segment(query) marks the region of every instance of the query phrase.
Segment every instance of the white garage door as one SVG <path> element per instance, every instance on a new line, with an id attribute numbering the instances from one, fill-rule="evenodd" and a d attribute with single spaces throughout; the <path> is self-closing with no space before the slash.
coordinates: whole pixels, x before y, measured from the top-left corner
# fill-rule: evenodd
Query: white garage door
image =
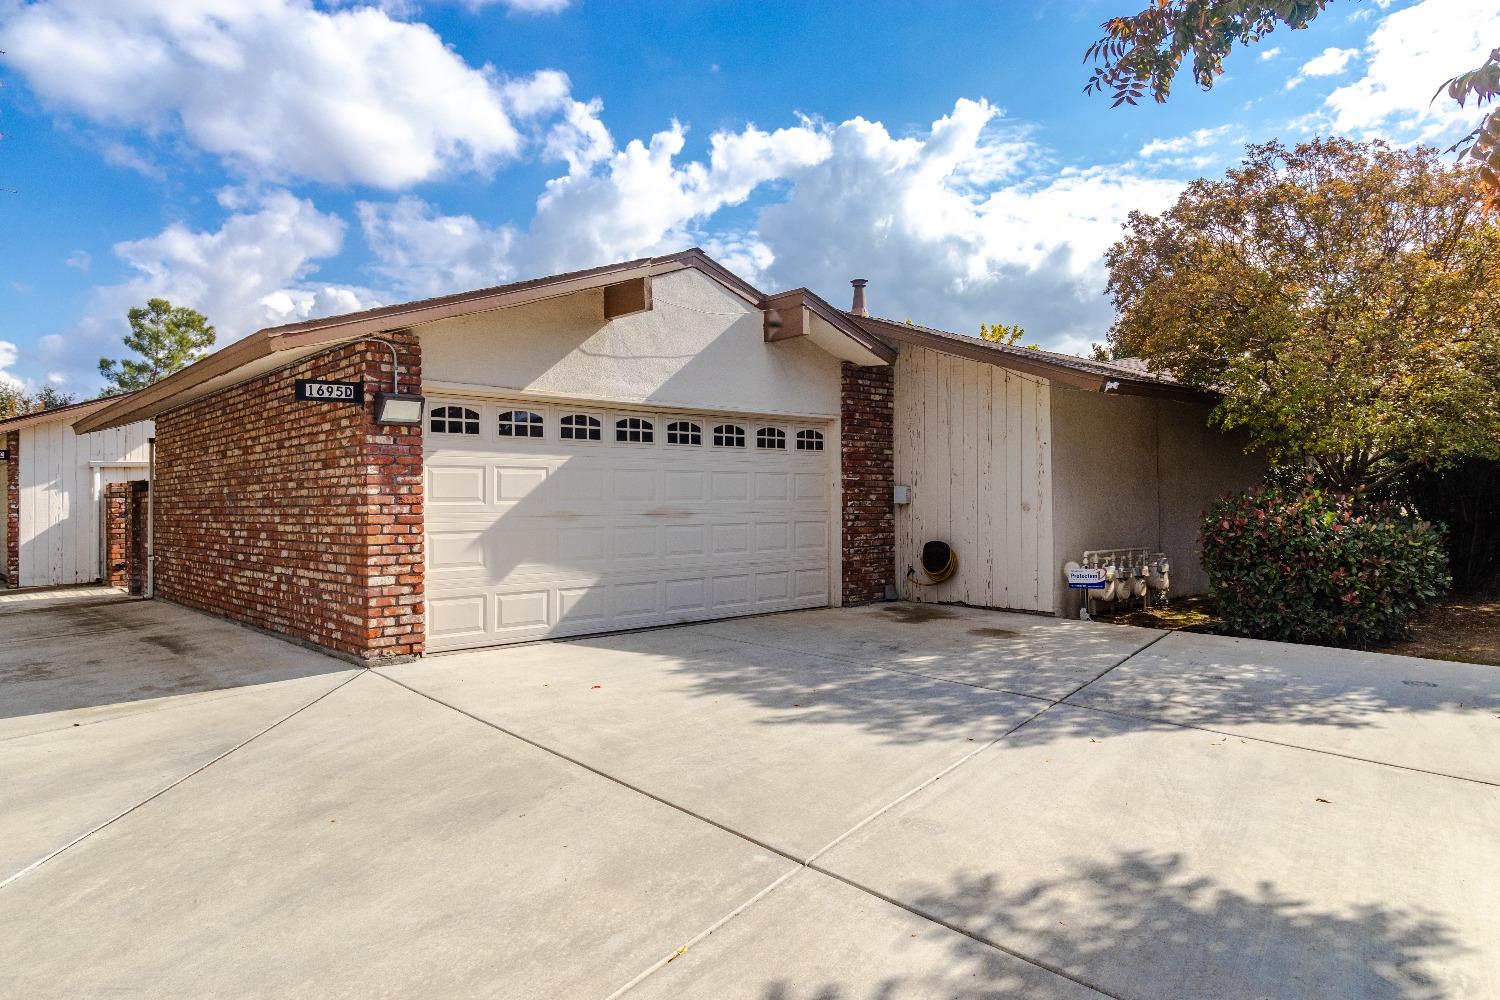
<path id="1" fill-rule="evenodd" d="M 727 414 L 687 414 L 520 401 L 484 402 L 431 399 L 425 440 L 428 648 L 435 651 L 823 605 L 829 603 L 831 546 L 830 501 L 834 453 L 830 427 L 809 421 L 768 421 Z"/>

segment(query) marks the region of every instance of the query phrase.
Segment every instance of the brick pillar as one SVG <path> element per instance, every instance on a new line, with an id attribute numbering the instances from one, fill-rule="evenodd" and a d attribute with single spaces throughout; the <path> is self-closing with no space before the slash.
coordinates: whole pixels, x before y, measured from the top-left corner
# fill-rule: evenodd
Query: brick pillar
<path id="1" fill-rule="evenodd" d="M 129 552 L 127 539 L 130 515 L 131 484 L 127 482 L 106 483 L 104 500 L 105 514 L 105 546 L 106 554 L 103 579 L 110 586 L 124 588 L 128 587 Z"/>
<path id="2" fill-rule="evenodd" d="M 4 503 L 7 522 L 6 543 L 4 557 L 4 573 L 9 587 L 19 587 L 19 527 L 20 517 L 19 484 L 20 474 L 19 445 L 20 437 L 19 432 L 13 431 L 2 437 L 8 453 L 6 487 Z"/>
<path id="3" fill-rule="evenodd" d="M 365 662 L 420 655 L 425 645 L 422 427 L 383 427 L 374 421 L 374 394 L 391 388 L 391 355 L 386 345 L 366 340 L 339 346 L 177 408 L 157 418 L 154 495 L 154 596 L 293 637 Z M 365 405 L 294 401 L 296 379 L 363 381 Z M 418 338 L 408 332 L 383 335 L 400 349 L 401 391 L 421 392 L 421 353 Z"/>
<path id="4" fill-rule="evenodd" d="M 895 583 L 893 483 L 894 366 L 857 367 L 846 362 L 842 367 L 841 392 L 841 451 L 843 499 L 842 599 L 846 605 L 882 600 L 887 586 Z"/>
<path id="5" fill-rule="evenodd" d="M 125 565 L 124 585 L 132 595 L 143 595 L 145 591 L 147 563 L 147 533 L 150 485 L 148 481 L 138 480 L 127 484 L 128 492 L 125 515 L 123 519 L 125 528 L 123 544 Z"/>

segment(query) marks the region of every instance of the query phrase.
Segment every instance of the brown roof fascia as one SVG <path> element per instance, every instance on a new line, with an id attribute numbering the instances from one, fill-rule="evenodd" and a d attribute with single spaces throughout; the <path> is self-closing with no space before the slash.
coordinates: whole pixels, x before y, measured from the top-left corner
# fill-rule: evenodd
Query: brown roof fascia
<path id="1" fill-rule="evenodd" d="M 796 288 L 765 297 L 763 308 L 785 309 L 797 306 L 804 306 L 888 364 L 894 362 L 898 352 L 883 339 L 857 325 L 842 312 L 806 288 Z"/>
<path id="2" fill-rule="evenodd" d="M 82 433 L 143 419 L 165 409 L 171 399 L 211 379 L 225 375 L 239 367 L 283 351 L 341 343 L 411 327 L 604 286 L 644 274 L 661 273 L 697 264 L 687 253 L 660 258 L 645 258 L 478 290 L 264 329 L 224 348 L 136 393 L 130 407 L 110 406 L 75 423 L 75 432 Z"/>
<path id="3" fill-rule="evenodd" d="M 1043 378 L 1063 386 L 1087 391 L 1183 400 L 1203 400 L 1213 398 L 1213 393 L 1178 383 L 1135 378 L 1122 374 L 1090 372 L 1050 358 L 1046 353 L 1023 350 L 1007 351 L 979 340 L 958 335 L 943 335 L 873 317 L 850 317 L 853 321 L 887 339 L 909 344 Z"/>
<path id="4" fill-rule="evenodd" d="M 101 409 L 120 399 L 126 398 L 129 394 L 120 396 L 90 399 L 61 406 L 14 416 L 0 420 L 0 433 L 11 431 L 67 416 L 76 419 Z"/>

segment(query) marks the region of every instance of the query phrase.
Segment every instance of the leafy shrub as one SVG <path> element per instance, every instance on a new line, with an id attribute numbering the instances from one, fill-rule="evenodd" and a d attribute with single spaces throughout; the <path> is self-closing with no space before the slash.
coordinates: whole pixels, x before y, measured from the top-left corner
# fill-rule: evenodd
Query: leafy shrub
<path id="1" fill-rule="evenodd" d="M 1273 485 L 1220 500 L 1205 517 L 1202 538 L 1203 560 L 1227 632 L 1248 637 L 1329 645 L 1363 647 L 1378 641 L 1409 637 L 1408 619 L 1450 583 L 1440 531 L 1393 505 L 1376 506 L 1304 485 L 1290 488 Z"/>

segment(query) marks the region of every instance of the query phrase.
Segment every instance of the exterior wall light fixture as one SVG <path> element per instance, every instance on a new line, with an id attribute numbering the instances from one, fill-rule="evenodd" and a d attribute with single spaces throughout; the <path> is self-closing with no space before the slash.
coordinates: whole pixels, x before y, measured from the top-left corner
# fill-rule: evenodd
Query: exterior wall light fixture
<path id="1" fill-rule="evenodd" d="M 392 377 L 391 392 L 376 392 L 374 417 L 377 424 L 391 426 L 421 426 L 425 408 L 425 397 L 419 394 L 404 394 L 399 391 L 399 361 L 396 347 L 393 343 L 376 338 L 368 338 L 373 342 L 384 344 L 391 351 L 392 361 Z"/>

